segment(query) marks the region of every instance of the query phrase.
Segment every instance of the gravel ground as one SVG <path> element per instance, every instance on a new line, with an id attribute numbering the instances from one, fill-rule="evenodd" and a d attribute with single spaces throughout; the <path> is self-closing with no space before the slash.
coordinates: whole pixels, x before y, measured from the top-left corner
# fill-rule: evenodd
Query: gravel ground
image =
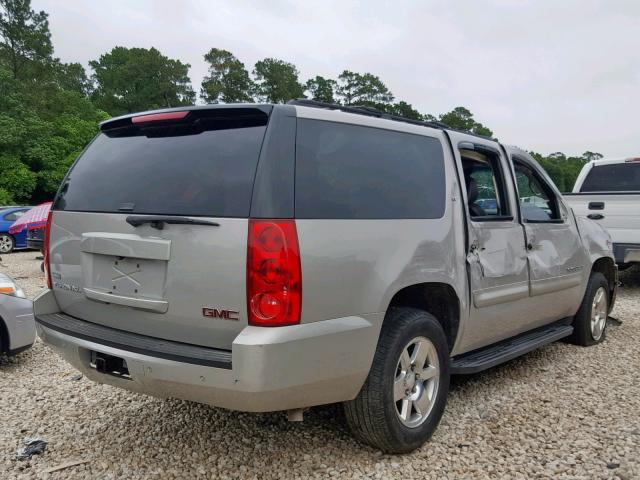
<path id="1" fill-rule="evenodd" d="M 356 443 L 349 435 L 340 409 L 334 406 L 311 409 L 301 424 L 287 423 L 284 414 L 242 414 L 182 401 L 155 399 L 76 378 L 76 372 L 39 341 L 31 350 L 0 364 L 0 478 L 288 478 L 327 477 L 350 478 L 607 478 L 640 479 L 640 270 L 626 272 L 613 315 L 623 325 L 609 328 L 605 343 L 586 349 L 558 342 L 482 374 L 454 379 L 448 405 L 440 426 L 431 441 L 415 453 L 393 457 Z M 45 285 L 34 252 L 4 255 L 0 270 L 15 276 L 31 297 Z M 15 452 L 24 437 L 41 436 L 50 442 L 46 452 L 26 461 L 15 460 Z M 87 462 L 49 474 L 46 470 L 74 460 Z"/>

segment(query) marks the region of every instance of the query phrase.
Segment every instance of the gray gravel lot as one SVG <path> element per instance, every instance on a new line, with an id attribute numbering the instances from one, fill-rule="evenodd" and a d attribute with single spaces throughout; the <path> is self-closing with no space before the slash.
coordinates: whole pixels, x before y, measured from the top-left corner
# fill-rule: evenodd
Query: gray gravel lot
<path id="1" fill-rule="evenodd" d="M 340 409 L 334 406 L 311 409 L 301 424 L 287 423 L 284 414 L 242 414 L 176 400 L 157 399 L 90 382 L 83 378 L 74 381 L 76 372 L 40 342 L 14 359 L 0 361 L 0 478 L 296 478 L 319 477 L 358 478 L 603 478 L 640 479 L 640 269 L 622 274 L 623 285 L 613 314 L 623 325 L 609 328 L 606 342 L 593 348 L 582 348 L 559 342 L 484 373 L 454 380 L 446 413 L 433 439 L 417 452 L 402 456 L 389 456 L 359 444 L 350 438 Z M 3 255 L 0 270 L 16 277 L 31 297 L 45 285 L 35 251 Z M 41 436 L 50 442 L 46 452 L 25 462 L 14 459 L 24 437 Z M 71 461 L 88 462 L 52 473 L 46 470 Z"/>

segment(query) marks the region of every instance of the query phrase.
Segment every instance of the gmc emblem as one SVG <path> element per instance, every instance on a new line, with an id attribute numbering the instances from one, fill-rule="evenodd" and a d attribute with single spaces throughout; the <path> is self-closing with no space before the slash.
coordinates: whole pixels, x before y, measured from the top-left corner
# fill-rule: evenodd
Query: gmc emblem
<path id="1" fill-rule="evenodd" d="M 239 312 L 230 310 L 220 310 L 215 308 L 211 308 L 203 307 L 202 312 L 204 317 L 221 318 L 219 319 L 231 320 L 235 321 L 239 320 Z"/>

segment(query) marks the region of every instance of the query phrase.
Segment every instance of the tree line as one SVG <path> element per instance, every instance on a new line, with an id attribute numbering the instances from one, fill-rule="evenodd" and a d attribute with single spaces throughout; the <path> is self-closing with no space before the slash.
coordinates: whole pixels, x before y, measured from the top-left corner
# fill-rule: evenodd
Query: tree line
<path id="1" fill-rule="evenodd" d="M 284 103 L 292 99 L 304 97 L 319 101 L 350 106 L 366 106 L 415 120 L 439 121 L 457 129 L 490 137 L 494 137 L 493 131 L 476 120 L 471 111 L 461 106 L 440 115 L 420 112 L 409 103 L 396 98 L 385 83 L 376 75 L 345 70 L 335 78 L 319 76 L 303 80 L 295 64 L 276 58 L 267 58 L 257 61 L 251 70 L 230 51 L 213 47 L 202 56 L 209 70 L 196 93 L 188 74 L 190 65 L 164 55 L 156 49 L 116 47 L 89 62 L 90 74 L 80 63 L 65 63 L 55 57 L 47 13 L 33 11 L 30 0 L 0 0 L 0 204 L 25 203 L 32 204 L 52 198 L 69 166 L 96 133 L 98 123 L 113 116 L 145 110 L 192 105 L 198 100 L 206 103 L 262 102 Z M 570 189 L 582 165 L 591 159 L 601 157 L 599 153 L 585 152 L 581 157 L 568 157 L 559 152 L 546 156 L 532 152 L 563 192 Z"/>

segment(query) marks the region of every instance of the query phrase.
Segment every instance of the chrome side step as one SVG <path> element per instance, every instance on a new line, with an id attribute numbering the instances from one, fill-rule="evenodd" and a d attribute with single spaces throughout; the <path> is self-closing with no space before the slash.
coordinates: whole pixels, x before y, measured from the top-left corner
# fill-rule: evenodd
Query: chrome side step
<path id="1" fill-rule="evenodd" d="M 477 350 L 454 357 L 451 364 L 451 374 L 473 374 L 495 366 L 527 353 L 540 347 L 568 336 L 574 331 L 571 325 L 555 323 L 549 326 L 529 332 Z"/>

